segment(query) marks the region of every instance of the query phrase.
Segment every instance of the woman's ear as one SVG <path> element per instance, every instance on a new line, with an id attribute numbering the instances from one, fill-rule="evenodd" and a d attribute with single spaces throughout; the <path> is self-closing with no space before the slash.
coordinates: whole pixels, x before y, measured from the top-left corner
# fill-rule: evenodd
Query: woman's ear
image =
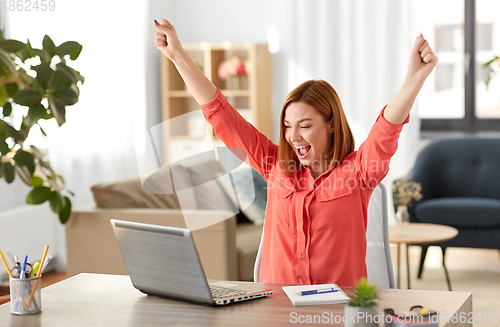
<path id="1" fill-rule="evenodd" d="M 334 132 L 334 122 L 333 117 L 328 123 L 328 133 L 333 134 Z"/>

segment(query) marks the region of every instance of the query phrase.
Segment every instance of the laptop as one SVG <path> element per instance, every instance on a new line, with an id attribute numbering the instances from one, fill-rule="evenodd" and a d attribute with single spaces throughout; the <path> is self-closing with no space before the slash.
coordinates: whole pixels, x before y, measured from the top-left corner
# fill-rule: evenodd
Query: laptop
<path id="1" fill-rule="evenodd" d="M 228 281 L 207 280 L 198 255 L 191 233 L 188 229 L 147 224 L 111 219 L 111 223 L 130 276 L 133 286 L 145 294 L 209 305 L 226 305 L 230 303 L 259 298 L 270 295 L 274 292 L 257 284 Z"/>

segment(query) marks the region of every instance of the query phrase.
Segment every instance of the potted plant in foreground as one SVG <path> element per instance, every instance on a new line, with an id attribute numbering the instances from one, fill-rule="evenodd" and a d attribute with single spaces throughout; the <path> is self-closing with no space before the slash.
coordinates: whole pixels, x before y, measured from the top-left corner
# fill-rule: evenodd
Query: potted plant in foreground
<path id="1" fill-rule="evenodd" d="M 49 201 L 52 211 L 58 215 L 62 224 L 67 222 L 71 214 L 71 200 L 64 195 L 65 189 L 64 179 L 54 171 L 39 149 L 33 145 L 28 146 L 24 143 L 35 125 L 46 135 L 39 123 L 40 120 L 55 120 L 59 126 L 65 123 L 66 107 L 75 104 L 79 97 L 79 86 L 85 81 L 82 75 L 67 64 L 68 59 L 76 60 L 83 47 L 77 42 L 69 41 L 56 46 L 49 36 L 45 35 L 42 49 L 33 48 L 28 39 L 27 43 L 5 38 L 0 30 L 0 105 L 1 109 L 0 122 L 0 177 L 8 183 L 12 183 L 17 175 L 23 182 L 31 188 L 26 200 L 27 204 L 39 204 Z"/>
<path id="2" fill-rule="evenodd" d="M 368 282 L 366 278 L 360 278 L 354 287 L 355 291 L 354 294 L 345 306 L 345 326 L 378 326 L 378 318 L 377 320 L 378 309 L 377 303 L 373 300 L 378 299 L 378 292 L 376 286 Z M 357 319 L 359 317 L 365 317 L 362 319 Z M 357 318 L 353 319 L 353 317 Z M 373 322 L 377 321 L 377 323 Z"/>

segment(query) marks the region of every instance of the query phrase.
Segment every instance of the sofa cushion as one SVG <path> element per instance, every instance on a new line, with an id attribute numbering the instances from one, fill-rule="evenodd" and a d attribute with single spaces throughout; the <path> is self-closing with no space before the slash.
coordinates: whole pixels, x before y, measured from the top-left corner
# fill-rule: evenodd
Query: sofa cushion
<path id="1" fill-rule="evenodd" d="M 267 181 L 255 170 L 245 165 L 245 168 L 236 170 L 231 173 L 235 188 L 234 190 L 228 177 L 216 179 L 217 180 L 226 194 L 233 202 L 245 215 L 250 221 L 256 225 L 262 225 L 264 221 L 267 202 Z M 235 193 L 238 196 L 239 204 L 236 200 Z"/>
<path id="2" fill-rule="evenodd" d="M 204 161 L 192 166 L 185 167 L 189 173 L 189 177 L 191 180 L 192 187 L 196 200 L 197 206 L 199 209 L 222 210 L 226 210 L 230 211 L 236 215 L 238 213 L 238 209 L 228 198 L 220 186 L 214 179 L 214 175 L 218 174 L 219 170 L 218 163 L 215 161 Z"/>
<path id="3" fill-rule="evenodd" d="M 179 201 L 176 194 L 153 194 L 145 191 L 142 186 L 140 179 L 136 178 L 113 183 L 96 185 L 91 188 L 97 206 L 103 208 L 161 208 L 180 209 Z"/>
<path id="4" fill-rule="evenodd" d="M 500 200 L 483 198 L 438 198 L 429 200 L 415 204 L 415 214 L 418 221 L 425 223 L 433 223 L 446 225 L 458 228 L 487 228 L 500 227 Z"/>

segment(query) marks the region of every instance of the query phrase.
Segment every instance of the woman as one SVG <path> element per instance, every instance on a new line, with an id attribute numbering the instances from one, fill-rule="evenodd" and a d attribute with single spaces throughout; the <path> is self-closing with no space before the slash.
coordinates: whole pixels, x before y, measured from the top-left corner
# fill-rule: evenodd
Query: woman
<path id="1" fill-rule="evenodd" d="M 337 93 L 326 81 L 307 81 L 288 94 L 281 112 L 279 146 L 274 144 L 238 114 L 221 93 L 201 71 L 183 48 L 171 23 L 163 19 L 160 24 L 155 20 L 156 30 L 155 43 L 160 51 L 173 62 L 216 134 L 227 147 L 236 147 L 245 150 L 248 156 L 247 162 L 268 181 L 268 197 L 260 276 L 262 282 L 302 284 L 336 283 L 341 286 L 352 286 L 359 278 L 367 276 L 365 261 L 366 247 L 367 206 L 373 190 L 388 172 L 389 160 L 396 151 L 398 137 L 403 125 L 408 122 L 410 110 L 425 80 L 437 63 L 437 58 L 422 35 L 418 36 L 411 52 L 406 79 L 395 97 L 380 113 L 367 138 L 358 151 L 354 151 L 354 141 Z"/>

